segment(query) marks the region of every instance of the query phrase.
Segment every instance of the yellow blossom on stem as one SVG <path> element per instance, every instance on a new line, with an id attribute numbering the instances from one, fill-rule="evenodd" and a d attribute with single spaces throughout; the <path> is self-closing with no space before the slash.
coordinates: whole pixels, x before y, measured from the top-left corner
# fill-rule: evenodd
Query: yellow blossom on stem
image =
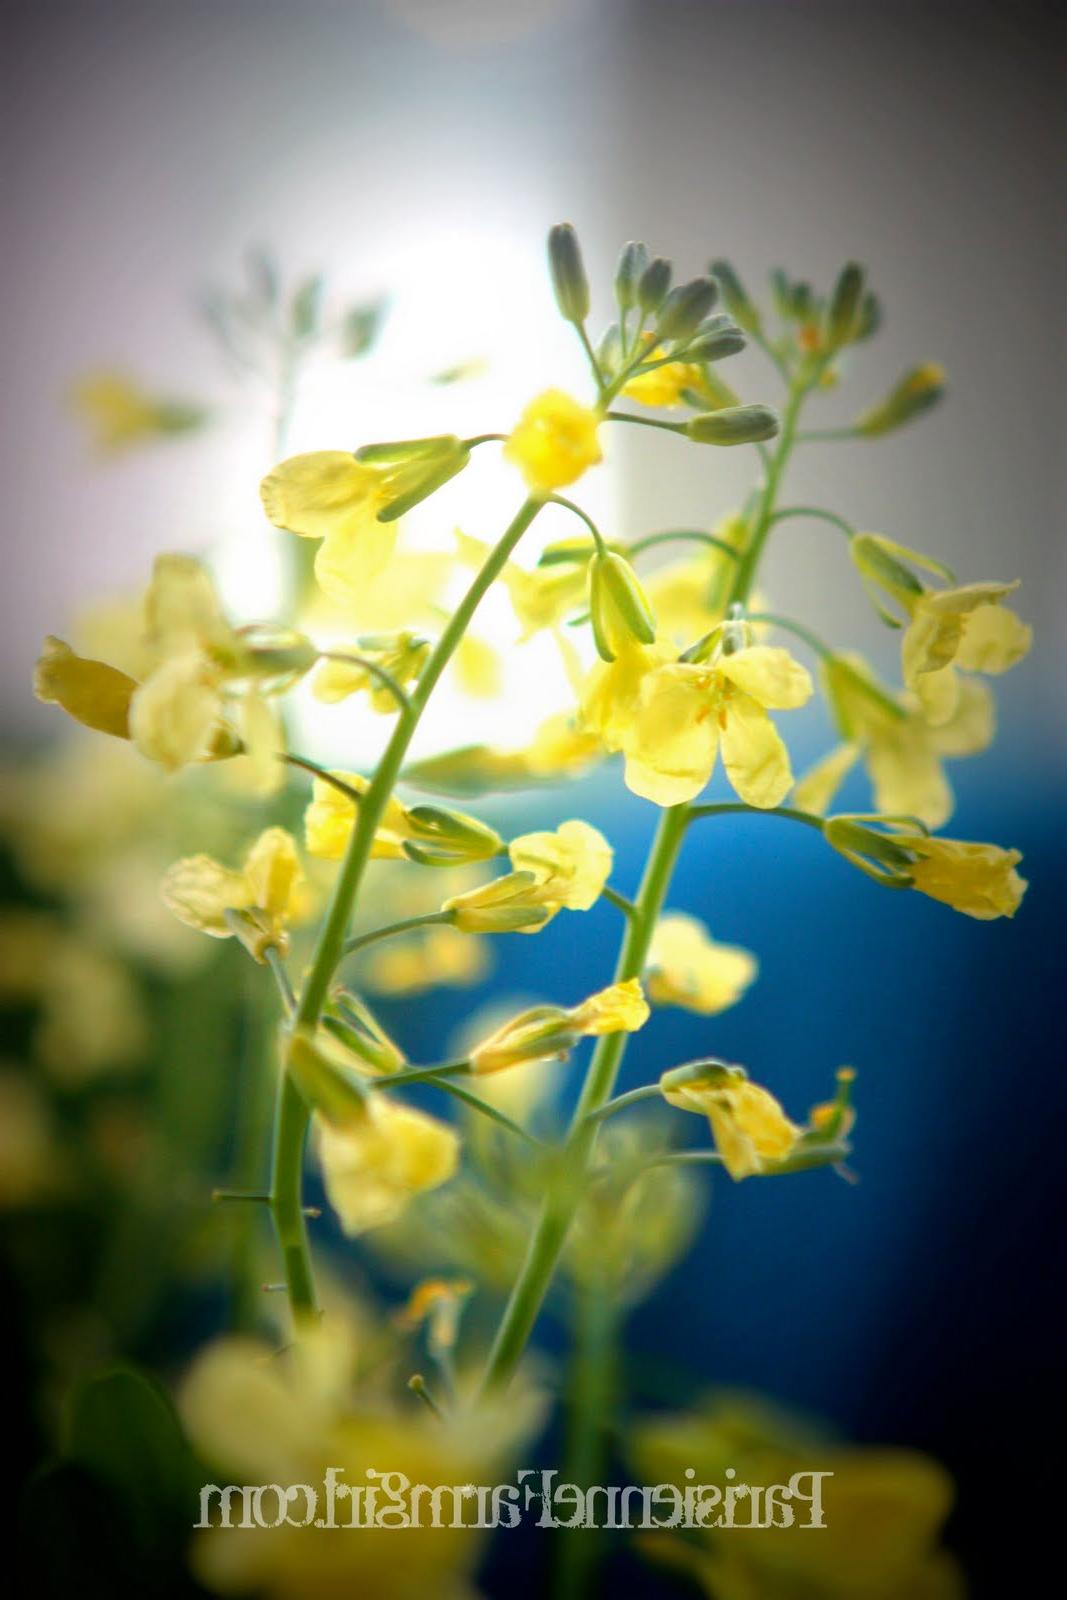
<path id="1" fill-rule="evenodd" d="M 286 830 L 275 826 L 264 831 L 248 850 L 240 868 L 230 869 L 205 854 L 179 860 L 167 871 L 160 890 L 165 904 L 182 923 L 218 939 L 237 935 L 260 963 L 269 947 L 284 955 L 288 944 L 288 923 L 301 910 L 304 878 L 294 840 Z"/>
<path id="2" fill-rule="evenodd" d="M 535 932 L 545 925 L 560 908 L 559 903 L 553 903 L 546 897 L 543 886 L 534 872 L 524 870 L 509 873 L 476 888 L 464 892 L 445 901 L 441 910 L 452 913 L 453 926 L 463 932 Z"/>
<path id="3" fill-rule="evenodd" d="M 727 1171 L 734 1180 L 765 1173 L 781 1165 L 794 1152 L 803 1131 L 789 1119 L 773 1094 L 749 1080 L 743 1069 L 709 1062 L 702 1071 L 682 1080 L 687 1069 L 675 1069 L 661 1077 L 660 1084 L 665 1100 L 680 1109 L 707 1115 L 715 1145 Z"/>
<path id="4" fill-rule="evenodd" d="M 504 446 L 504 456 L 518 467 L 532 493 L 546 496 L 576 481 L 589 468 L 603 460 L 597 433 L 601 419 L 597 411 L 582 405 L 560 390 L 550 389 L 535 398 L 528 406 Z"/>
<path id="5" fill-rule="evenodd" d="M 780 805 L 793 782 L 788 752 L 768 714 L 768 709 L 792 709 L 803 705 L 813 692 L 810 676 L 784 648 L 750 644 L 730 654 L 723 652 L 709 662 L 672 661 L 642 675 L 636 691 L 636 710 L 630 719 L 622 718 L 617 737 L 626 757 L 625 782 L 633 792 L 666 807 L 693 800 L 711 778 L 720 744 L 728 779 L 744 802 L 763 809 Z"/>
<path id="6" fill-rule="evenodd" d="M 909 839 L 909 848 L 917 856 L 910 868 L 913 887 L 922 893 L 978 920 L 991 920 L 1004 916 L 1013 918 L 1020 905 L 1028 884 L 1015 869 L 1022 858 L 1020 851 L 987 844 L 938 838 Z"/>
<path id="7" fill-rule="evenodd" d="M 672 912 L 660 917 L 653 933 L 646 970 L 646 985 L 649 997 L 654 1004 L 679 1006 L 702 1015 L 714 1015 L 737 1003 L 757 976 L 759 963 L 750 952 L 740 947 L 716 943 L 700 919 L 681 913 Z"/>
<path id="8" fill-rule="evenodd" d="M 477 1075 L 489 1074 L 523 1063 L 565 1059 L 581 1038 L 636 1031 L 647 1021 L 650 1013 L 638 979 L 630 979 L 610 986 L 571 1008 L 548 1005 L 529 1008 L 506 1022 L 472 1050 L 470 1056 L 471 1069 Z"/>
<path id="9" fill-rule="evenodd" d="M 207 410 L 194 403 L 156 396 L 145 390 L 139 382 L 122 373 L 100 373 L 81 379 L 72 392 L 72 404 L 91 432 L 95 447 L 102 454 L 115 454 L 157 439 L 197 429 L 207 418 Z"/>
<path id="10" fill-rule="evenodd" d="M 389 472 L 357 461 L 353 454 L 342 451 L 320 451 L 298 455 L 282 461 L 261 483 L 261 497 L 267 517 L 275 526 L 300 536 L 321 541 L 315 562 L 315 574 L 325 594 L 343 606 L 383 569 L 393 552 L 397 531 L 395 525 L 377 520 L 389 499 Z"/>
<path id="11" fill-rule="evenodd" d="M 330 653 L 316 673 L 311 686 L 316 699 L 328 704 L 338 703 L 357 693 L 366 691 L 373 709 L 382 714 L 395 714 L 400 708 L 397 697 L 388 683 L 373 671 L 374 666 L 381 668 L 402 688 L 417 679 L 429 654 L 430 646 L 426 640 L 410 632 L 401 632 L 390 638 L 355 645 L 351 659 L 344 659 L 344 652 Z"/>
<path id="12" fill-rule="evenodd" d="M 902 642 L 902 668 L 905 684 L 916 692 L 933 722 L 946 722 L 955 711 L 961 686 L 953 668 L 993 675 L 1005 673 L 1029 652 L 1033 632 L 1002 600 L 1019 586 L 1015 583 L 977 583 L 961 587 L 925 591 L 915 603 Z"/>
<path id="13" fill-rule="evenodd" d="M 554 832 L 544 831 L 517 836 L 507 848 L 514 869 L 533 873 L 540 887 L 553 904 L 573 910 L 589 910 L 600 896 L 612 869 L 614 854 L 612 847 L 599 831 L 584 821 L 573 819 L 561 823 Z"/>
<path id="14" fill-rule="evenodd" d="M 364 956 L 361 969 L 365 985 L 382 995 L 407 996 L 422 993 L 437 986 L 468 987 L 478 983 L 486 974 L 489 964 L 486 941 L 463 933 L 447 925 L 427 927 L 416 937 L 391 940 L 374 947 Z"/>
<path id="15" fill-rule="evenodd" d="M 356 821 L 357 800 L 324 778 L 314 777 L 312 788 L 312 800 L 304 814 L 305 842 L 308 853 L 320 859 L 341 860 L 345 853 Z M 403 841 L 410 836 L 405 807 L 394 797 L 389 797 L 370 852 L 372 859 L 404 859 Z M 369 788 L 369 780 L 362 775 L 337 769 L 332 775 L 360 796 Z"/>

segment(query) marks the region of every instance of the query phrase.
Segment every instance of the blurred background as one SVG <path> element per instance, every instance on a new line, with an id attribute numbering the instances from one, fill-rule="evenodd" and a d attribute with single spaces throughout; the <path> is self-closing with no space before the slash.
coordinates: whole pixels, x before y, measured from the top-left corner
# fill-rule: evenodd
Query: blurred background
<path id="1" fill-rule="evenodd" d="M 1022 578 L 1018 609 L 1037 629 L 1033 656 L 997 686 L 1002 726 L 994 751 L 955 772 L 959 806 L 949 832 L 1021 847 L 1032 888 L 1016 922 L 987 926 L 876 888 L 796 830 L 729 818 L 694 835 L 678 891 L 720 938 L 758 951 L 762 978 L 745 1002 L 710 1025 L 677 1011 L 660 1014 L 627 1056 L 627 1086 L 697 1052 L 743 1061 L 797 1112 L 822 1095 L 838 1063 L 860 1068 L 855 1187 L 822 1172 L 783 1184 L 716 1185 L 699 1241 L 631 1320 L 626 1364 L 639 1404 L 677 1405 L 708 1384 L 742 1385 L 823 1416 L 853 1439 L 918 1446 L 947 1462 L 960 1486 L 951 1536 L 978 1594 L 1001 1593 L 1000 1564 L 1020 1559 L 1009 1491 L 1046 1419 L 1062 1342 L 1053 1266 L 1064 1104 L 1060 1015 L 1063 730 L 1061 300 L 1050 239 L 1057 210 L 1056 35 L 1051 7 L 1020 5 L 661 0 L 369 0 L 362 4 L 45 2 L 8 11 L 3 52 L 2 474 L 6 512 L 0 715 L 15 776 L 57 731 L 28 688 L 39 641 L 97 595 L 137 587 L 159 550 L 211 552 L 233 605 L 268 614 L 281 585 L 256 494 L 277 442 L 278 394 L 226 372 L 199 307 L 209 286 L 234 280 L 249 244 L 271 248 L 291 278 L 322 270 L 337 304 L 386 305 L 380 338 L 359 366 L 310 363 L 288 416 L 287 448 L 328 448 L 437 428 L 504 429 L 539 386 L 581 384 L 581 363 L 552 306 L 542 262 L 546 227 L 565 218 L 578 226 L 593 283 L 607 286 L 620 242 L 641 237 L 691 275 L 726 254 L 755 287 L 776 264 L 825 286 L 846 258 L 864 260 L 887 311 L 883 333 L 854 356 L 847 393 L 821 399 L 825 427 L 844 422 L 916 361 L 943 362 L 951 396 L 928 421 L 877 444 L 808 446 L 792 468 L 789 501 L 829 505 L 854 523 L 939 554 L 967 578 Z M 749 452 L 688 452 L 641 430 L 625 430 L 586 502 L 621 536 L 710 522 L 748 491 Z M 796 523 L 774 542 L 764 587 L 783 608 L 891 670 L 896 641 L 874 622 L 832 536 Z M 116 369 L 211 409 L 213 426 L 121 459 L 95 460 L 70 398 L 79 378 Z M 526 942 L 502 940 L 484 994 L 552 994 L 563 964 L 577 995 L 601 984 L 617 929 L 608 906 Z M 605 826 L 619 850 L 615 883 L 633 887 L 651 828 L 650 811 L 603 774 L 496 809 L 512 829 L 575 813 Z M 124 1347 L 167 1368 L 213 1326 L 211 1266 L 200 1290 L 130 1314 Z M 107 1347 L 109 1334 L 75 1325 L 35 1281 L 17 1341 L 36 1373 L 64 1365 L 53 1346 Z M 25 1295 L 27 1259 L 60 1281 L 93 1236 L 41 1229 L 12 1250 L 14 1285 Z M 515 491 L 488 466 L 447 507 L 472 535 L 491 536 Z M 403 1013 L 408 1051 L 417 1060 L 471 1008 L 470 994 L 450 989 Z M 747 351 L 728 374 L 750 399 L 777 399 L 774 372 Z M 93 1127 L 101 1148 L 133 1160 L 121 1095 Z M 495 1593 L 538 1593 L 536 1569 L 502 1551 Z M 826 722 L 797 718 L 795 768 L 826 748 Z M 437 748 L 470 737 L 470 711 L 457 702 L 434 727 Z M 186 1131 L 195 1143 L 223 1069 L 201 1059 L 202 1092 Z M 27 1455 L 41 1445 L 41 1411 L 23 1398 Z M 156 1212 L 127 1224 L 166 1229 L 167 1190 L 161 1180 Z M 426 382 L 466 363 L 476 369 L 463 385 Z M 341 758 L 315 724 L 307 734 L 318 754 Z M 524 674 L 503 726 L 526 714 Z M 177 958 L 147 981 L 172 988 Z M 123 1278 L 122 1241 L 104 1270 Z"/>

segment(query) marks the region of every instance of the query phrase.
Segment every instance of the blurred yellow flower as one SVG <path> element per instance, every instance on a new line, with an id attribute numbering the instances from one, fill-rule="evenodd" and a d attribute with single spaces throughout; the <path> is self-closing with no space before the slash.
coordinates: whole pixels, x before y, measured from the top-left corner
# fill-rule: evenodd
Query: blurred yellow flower
<path id="1" fill-rule="evenodd" d="M 547 1005 L 528 1008 L 506 1022 L 470 1052 L 471 1069 L 477 1075 L 491 1074 L 522 1063 L 566 1058 L 580 1038 L 640 1030 L 650 1015 L 639 980 L 631 979 L 610 986 L 571 1008 Z"/>
<path id="2" fill-rule="evenodd" d="M 767 1090 L 749 1080 L 743 1069 L 712 1063 L 684 1078 L 685 1069 L 674 1069 L 659 1080 L 665 1100 L 680 1109 L 707 1115 L 716 1147 L 728 1174 L 736 1180 L 771 1171 L 792 1154 L 803 1131 L 787 1117 L 778 1101 Z"/>
<path id="3" fill-rule="evenodd" d="M 35 697 L 45 703 L 57 704 L 77 721 L 92 729 L 125 739 L 129 737 L 130 703 L 139 685 L 124 673 L 102 662 L 84 658 L 76 654 L 68 644 L 54 636 L 47 636 L 35 668 L 34 689 Z"/>
<path id="4" fill-rule="evenodd" d="M 396 996 L 417 994 L 438 986 L 469 987 L 481 981 L 490 967 L 486 941 L 463 934 L 450 926 L 431 926 L 417 937 L 392 940 L 370 949 L 362 959 L 363 983 L 377 993 Z"/>
<path id="5" fill-rule="evenodd" d="M 207 419 L 206 409 L 191 403 L 152 395 L 135 380 L 123 373 L 100 373 L 83 378 L 72 390 L 72 404 L 90 430 L 95 447 L 103 454 L 113 454 L 144 443 L 197 428 Z"/>
<path id="6" fill-rule="evenodd" d="M 350 660 L 343 659 L 341 651 L 324 660 L 312 680 L 312 693 L 323 703 L 337 703 L 366 690 L 372 708 L 382 714 L 395 714 L 400 708 L 397 697 L 367 663 L 382 668 L 402 688 L 418 678 L 431 648 L 426 640 L 410 632 L 403 632 L 355 647 Z"/>
<path id="7" fill-rule="evenodd" d="M 625 780 L 631 791 L 666 807 L 694 799 L 710 780 L 721 742 L 727 777 L 745 803 L 765 810 L 782 802 L 793 782 L 788 752 L 768 714 L 768 709 L 792 709 L 803 705 L 813 692 L 810 676 L 785 649 L 752 644 L 704 663 L 670 662 L 642 675 L 636 690 L 637 708 L 630 718 L 623 716 L 616 735 L 626 756 Z"/>
<path id="8" fill-rule="evenodd" d="M 453 669 L 456 681 L 463 693 L 473 698 L 484 699 L 494 699 L 501 693 L 503 681 L 503 664 L 499 652 L 486 640 L 467 632 L 460 643 L 453 659 Z"/>
<path id="9" fill-rule="evenodd" d="M 630 379 L 623 388 L 622 394 L 647 406 L 661 408 L 675 408 L 683 404 L 683 391 L 698 387 L 701 379 L 701 368 L 695 364 L 677 361 L 667 363 L 653 370 Z M 652 361 L 661 359 L 667 354 L 663 346 L 656 346 L 644 359 Z"/>
<path id="10" fill-rule="evenodd" d="M 946 722 L 955 711 L 960 689 L 954 668 L 994 675 L 1005 673 L 1030 651 L 1033 631 L 1002 601 L 1019 586 L 1015 583 L 976 583 L 961 587 L 923 591 L 911 609 L 911 615 L 902 640 L 902 668 L 905 685 L 917 693 L 932 722 Z"/>
<path id="11" fill-rule="evenodd" d="M 293 456 L 281 462 L 261 483 L 261 497 L 267 517 L 274 526 L 300 536 L 322 541 L 315 558 L 315 574 L 325 594 L 342 606 L 351 603 L 388 563 L 396 541 L 396 523 L 378 521 L 378 514 L 389 503 L 393 471 L 358 462 L 350 452 L 321 451 Z"/>
<path id="12" fill-rule="evenodd" d="M 368 1098 L 364 1112 L 339 1126 L 319 1117 L 318 1152 L 327 1198 L 346 1234 L 353 1236 L 397 1219 L 417 1194 L 439 1187 L 454 1175 L 459 1163 L 460 1138 L 451 1126 L 377 1092 Z"/>
<path id="13" fill-rule="evenodd" d="M 654 1004 L 679 1006 L 702 1015 L 714 1015 L 737 1003 L 757 976 L 759 963 L 750 952 L 740 947 L 717 943 L 700 920 L 687 914 L 672 912 L 660 917 L 654 930 L 646 968 L 645 981 L 649 997 Z"/>
<path id="14" fill-rule="evenodd" d="M 164 903 L 182 923 L 216 938 L 239 937 L 257 961 L 263 962 L 268 947 L 284 954 L 288 946 L 288 922 L 300 913 L 303 900 L 304 876 L 294 840 L 286 830 L 274 826 L 264 831 L 248 850 L 240 869 L 230 869 L 204 854 L 177 861 L 165 875 L 161 889 Z"/>
<path id="15" fill-rule="evenodd" d="M 504 456 L 520 469 L 532 493 L 545 496 L 576 481 L 588 468 L 603 460 L 597 433 L 601 418 L 598 412 L 582 405 L 561 391 L 551 388 L 535 398 L 528 406 L 504 446 Z"/>
<path id="16" fill-rule="evenodd" d="M 536 832 L 515 837 L 508 846 L 508 854 L 515 870 L 531 872 L 548 901 L 557 906 L 573 910 L 589 910 L 600 896 L 612 869 L 614 854 L 612 847 L 599 831 L 584 821 L 573 819 L 562 823 L 552 832 Z"/>
<path id="17" fill-rule="evenodd" d="M 323 778 L 314 777 L 312 788 L 312 800 L 305 812 L 304 821 L 306 847 L 310 855 L 327 860 L 339 860 L 344 856 L 355 825 L 357 801 Z M 403 842 L 411 837 L 406 810 L 400 801 L 392 795 L 385 806 L 381 823 L 376 831 L 371 851 L 371 858 L 404 859 Z M 369 780 L 362 775 L 338 769 L 332 774 L 350 789 L 362 795 L 369 786 Z"/>

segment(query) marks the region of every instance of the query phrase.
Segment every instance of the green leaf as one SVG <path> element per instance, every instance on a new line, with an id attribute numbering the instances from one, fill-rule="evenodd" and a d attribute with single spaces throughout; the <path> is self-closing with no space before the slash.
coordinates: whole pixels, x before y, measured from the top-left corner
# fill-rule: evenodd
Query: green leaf
<path id="1" fill-rule="evenodd" d="M 388 307 L 387 301 L 383 298 L 352 307 L 344 316 L 341 332 L 342 355 L 349 359 L 356 359 L 368 353 L 378 340 Z"/>

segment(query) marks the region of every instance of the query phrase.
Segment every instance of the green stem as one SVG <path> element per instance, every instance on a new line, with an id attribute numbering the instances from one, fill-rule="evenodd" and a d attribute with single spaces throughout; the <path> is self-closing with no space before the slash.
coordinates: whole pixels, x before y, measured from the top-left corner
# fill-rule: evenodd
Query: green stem
<path id="1" fill-rule="evenodd" d="M 294 1015 L 298 1026 L 316 1026 L 334 972 L 342 956 L 352 910 L 370 856 L 376 832 L 424 708 L 462 638 L 482 598 L 503 569 L 512 552 L 544 503 L 532 496 L 524 502 L 456 608 L 401 710 L 384 753 L 366 792 L 360 797 L 353 831 Z M 279 1083 L 271 1180 L 272 1214 L 283 1257 L 290 1304 L 297 1321 L 317 1312 L 317 1304 L 302 1203 L 302 1165 L 311 1112 L 286 1074 Z"/>
<path id="2" fill-rule="evenodd" d="M 734 814 L 745 814 L 757 816 L 775 816 L 802 823 L 822 833 L 824 825 L 822 818 L 799 809 L 785 806 L 770 808 L 760 808 L 751 806 L 743 802 L 723 802 L 694 807 L 689 810 L 688 822 L 692 822 L 711 816 Z"/>
<path id="3" fill-rule="evenodd" d="M 380 683 L 389 691 L 399 708 L 404 709 L 408 704 L 408 697 L 404 689 L 392 674 L 380 664 L 368 657 L 359 654 L 337 650 L 328 650 L 320 652 L 320 659 L 358 667 Z"/>
<path id="4" fill-rule="evenodd" d="M 598 1128 L 588 1117 L 610 1099 L 629 1036 L 624 1032 L 600 1037 L 592 1057 L 562 1154 L 560 1179 L 550 1188 L 496 1334 L 483 1379 L 484 1390 L 505 1388 L 518 1365 L 546 1295 L 580 1198 Z M 632 917 L 628 921 L 615 975 L 616 983 L 639 976 L 644 966 L 653 931 L 685 833 L 689 808 L 681 806 L 663 810 Z"/>
<path id="5" fill-rule="evenodd" d="M 644 1085 L 612 1098 L 587 1115 L 587 1122 L 599 1122 L 621 1110 L 639 1102 L 661 1098 L 661 1091 L 658 1083 L 648 1085 Z"/>
<path id="6" fill-rule="evenodd" d="M 783 415 L 782 428 L 777 445 L 768 465 L 751 535 L 736 568 L 729 598 L 730 603 L 747 603 L 767 538 L 773 524 L 774 505 L 784 471 L 794 446 L 799 415 L 810 385 L 806 383 L 793 385 Z"/>
<path id="7" fill-rule="evenodd" d="M 575 1286 L 572 1352 L 567 1392 L 562 1481 L 584 1486 L 604 1482 L 603 1471 L 608 1459 L 611 1427 L 618 1396 L 617 1347 L 619 1316 L 615 1287 L 609 1279 L 593 1279 Z M 594 1527 L 558 1531 L 552 1593 L 556 1600 L 582 1600 L 590 1594 L 592 1575 L 598 1561 L 605 1530 Z"/>
<path id="8" fill-rule="evenodd" d="M 772 524 L 795 518 L 807 518 L 823 521 L 836 527 L 850 539 L 855 535 L 856 530 L 847 520 L 834 513 L 819 507 L 796 506 L 783 508 L 775 512 L 771 519 Z M 801 440 L 806 436 L 800 435 Z"/>
<path id="9" fill-rule="evenodd" d="M 835 653 L 829 645 L 811 630 L 804 625 L 790 618 L 775 613 L 765 612 L 747 613 L 746 620 L 753 623 L 761 622 L 770 624 L 791 633 L 805 643 L 820 657 L 827 660 L 832 659 Z"/>
<path id="10" fill-rule="evenodd" d="M 419 1066 L 407 1068 L 371 1079 L 368 1083 L 369 1088 L 391 1089 L 419 1083 L 435 1083 L 447 1077 L 469 1075 L 471 1071 L 469 1060 L 464 1059 L 458 1061 L 427 1066 Z"/>
<path id="11" fill-rule="evenodd" d="M 646 550 L 664 543 L 680 541 L 700 542 L 728 556 L 735 561 L 739 559 L 739 551 L 724 540 L 709 532 L 702 530 L 669 530 L 644 536 L 633 542 L 628 548 L 629 557 L 634 557 Z"/>
<path id="12" fill-rule="evenodd" d="M 684 424 L 671 423 L 666 421 L 638 415 L 611 411 L 605 413 L 607 420 L 633 424 L 671 432 L 676 434 L 685 432 Z"/>
<path id="13" fill-rule="evenodd" d="M 450 911 L 438 911 L 413 916 L 379 928 L 346 941 L 343 950 L 343 955 L 348 956 L 359 950 L 384 939 L 426 926 L 448 924 L 454 921 L 454 913 Z"/>

